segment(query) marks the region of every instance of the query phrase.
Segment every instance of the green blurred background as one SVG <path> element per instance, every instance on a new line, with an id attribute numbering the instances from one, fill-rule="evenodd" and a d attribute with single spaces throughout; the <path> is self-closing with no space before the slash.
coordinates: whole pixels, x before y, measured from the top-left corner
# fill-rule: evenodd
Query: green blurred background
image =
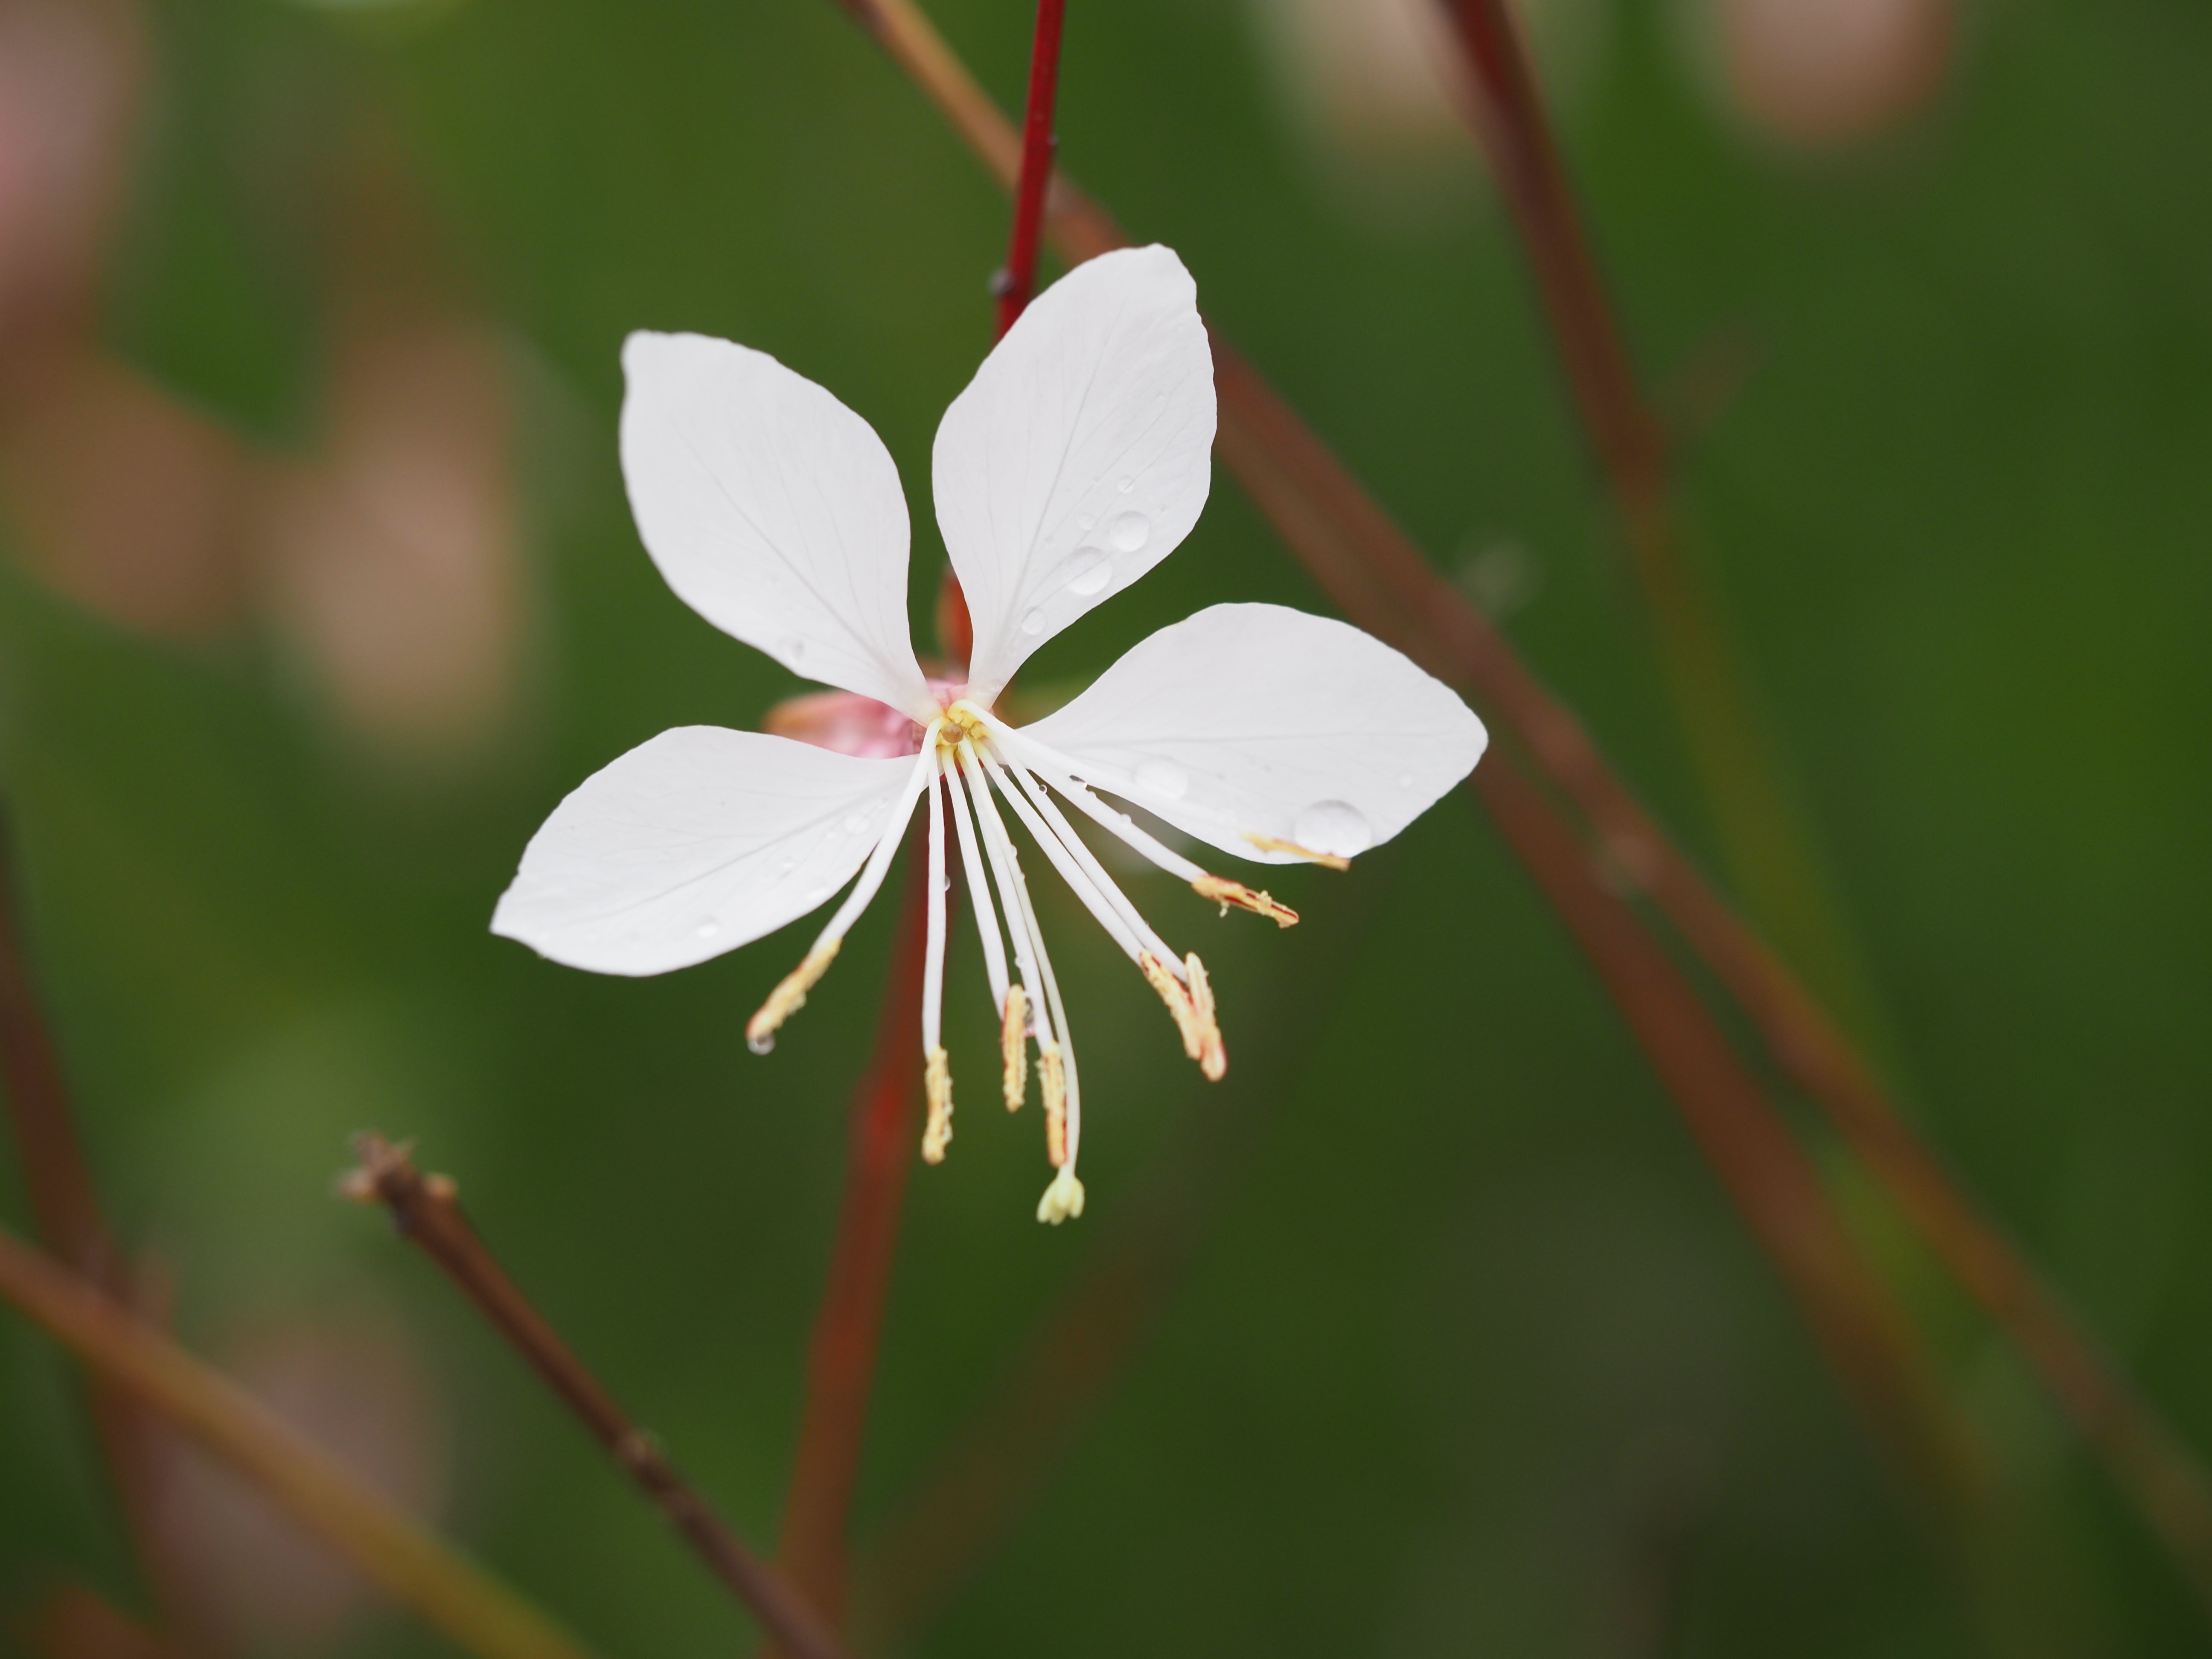
<path id="1" fill-rule="evenodd" d="M 752 1633 L 567 1419 L 377 1216 L 332 1200 L 351 1130 L 416 1136 L 541 1306 L 752 1539 L 772 1541 L 892 913 L 882 904 L 770 1059 L 745 1053 L 742 1021 L 810 938 L 805 927 L 681 975 L 633 983 L 556 968 L 485 930 L 525 840 L 566 789 L 664 726 L 753 724 L 799 685 L 675 600 L 635 543 L 614 456 L 621 337 L 640 325 L 719 333 L 776 353 L 876 425 L 915 501 L 917 621 L 943 560 L 925 500 L 935 420 L 988 347 L 1005 202 L 914 90 L 828 0 L 5 1 L 0 45 L 0 750 L 32 948 L 114 1221 L 173 1284 L 177 1325 L 613 1656 L 744 1650 Z M 1043 902 L 1085 1044 L 1089 1214 L 1041 1230 L 1038 1126 L 970 1106 L 949 1162 L 912 1180 L 859 1502 L 864 1626 L 879 1653 L 1624 1656 L 2203 1653 L 2206 1615 L 2018 1364 L 1840 1159 L 1836 1182 L 1981 1443 L 1999 1518 L 1962 1543 L 1877 1454 L 1584 963 L 1471 802 L 1455 795 L 1346 876 L 1285 874 L 1297 930 L 1215 920 L 1169 881 L 1133 878 L 1138 902 L 1213 963 L 1232 1071 L 1200 1083 L 1144 987 L 1056 888 Z M 2212 1449 L 2212 12 L 2174 0 L 1534 0 L 1529 20 L 1601 252 L 1646 378 L 1678 426 L 1691 520 L 1862 969 L 1855 1018 L 1921 1121 L 2196 1446 Z M 1377 0 L 1073 0 L 1067 29 L 1061 160 L 1138 234 L 1179 250 L 1208 309 L 1560 690 L 1709 868 L 1725 867 L 1510 231 L 1435 80 L 1415 9 Z M 20 1622 L 70 1583 L 145 1608 L 65 1364 L 16 1317 L 0 1314 L 0 1620 Z M 1036 1386 L 1097 1393 L 1076 1433 L 1024 1446 L 1030 1493 L 961 1571 L 915 1569 L 939 1523 L 911 1520 L 957 1437 L 1017 1426 L 1039 1402 L 1001 1381 L 1041 1319 L 1104 1262 L 1139 1287 L 1125 1363 Z M 405 1654 L 434 1641 L 304 1564 L 221 1483 L 186 1469 L 174 1518 L 240 1652 Z M 1197 532 L 1136 591 L 1053 642 L 1026 680 L 1049 691 L 1200 605 L 1239 598 L 1327 608 L 1224 473 Z M 1023 0 L 942 0 L 937 19 L 1003 103 L 1018 100 L 1030 20 Z M 955 935 L 953 1051 L 989 1049 L 973 939 Z M 27 1224 L 13 1150 L 0 1152 L 0 1217 Z"/>

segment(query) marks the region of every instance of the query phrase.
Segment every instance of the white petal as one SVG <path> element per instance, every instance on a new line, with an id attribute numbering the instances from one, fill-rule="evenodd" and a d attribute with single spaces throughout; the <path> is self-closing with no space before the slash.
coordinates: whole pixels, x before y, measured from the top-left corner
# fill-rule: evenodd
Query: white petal
<path id="1" fill-rule="evenodd" d="M 1155 246 L 1109 252 L 1079 266 L 1030 305 L 947 410 L 935 439 L 933 476 L 937 517 L 975 626 L 969 694 L 986 707 L 1036 647 L 1157 564 L 1189 533 L 1206 501 L 1216 416 L 1211 352 L 1190 276 L 1171 250 Z"/>
<path id="2" fill-rule="evenodd" d="M 639 533 L 664 577 L 680 597 L 714 624 L 806 677 L 864 695 L 926 720 L 936 712 L 914 656 L 908 624 L 908 520 L 895 465 L 871 427 L 828 392 L 762 352 L 705 336 L 633 332 L 623 349 L 627 386 L 620 431 L 623 471 Z"/>
<path id="3" fill-rule="evenodd" d="M 1247 837 L 1268 837 L 1346 857 L 1391 838 L 1472 769 L 1487 742 L 1483 725 L 1453 691 L 1396 651 L 1350 625 L 1271 605 L 1218 605 L 1150 635 L 1061 709 L 1012 735 L 1050 745 L 1088 782 L 1140 805 L 1215 848 L 1261 862 L 1296 862 L 1296 855 L 1261 848 Z"/>
<path id="4" fill-rule="evenodd" d="M 753 940 L 817 908 L 854 875 L 882 836 L 915 769 L 914 758 L 859 759 L 771 735 L 692 726 L 665 732 L 599 770 L 562 801 L 526 847 L 518 874 L 497 906 L 491 928 L 570 967 L 641 976 L 693 964 Z"/>

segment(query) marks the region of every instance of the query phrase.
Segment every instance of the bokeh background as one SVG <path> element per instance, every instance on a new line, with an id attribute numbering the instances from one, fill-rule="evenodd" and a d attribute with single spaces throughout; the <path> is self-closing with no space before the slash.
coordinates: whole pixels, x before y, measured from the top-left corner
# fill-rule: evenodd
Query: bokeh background
<path id="1" fill-rule="evenodd" d="M 552 967 L 485 930 L 524 841 L 567 788 L 664 726 L 755 724 L 798 684 L 693 616 L 658 581 L 627 520 L 613 439 L 625 331 L 693 328 L 773 350 L 876 425 L 915 501 L 915 616 L 924 627 L 942 551 L 924 503 L 934 422 L 987 348 L 1005 202 L 908 84 L 828 0 L 3 0 L 0 47 L 0 759 L 31 945 L 112 1216 L 171 1288 L 177 1328 L 616 1656 L 744 1650 L 751 1630 L 425 1263 L 331 1189 L 356 1128 L 416 1137 L 539 1304 L 752 1538 L 772 1540 L 894 905 L 881 904 L 770 1059 L 745 1053 L 742 1021 L 805 945 L 805 927 L 673 977 L 623 982 Z M 1232 1071 L 1204 1085 L 1139 981 L 1056 890 L 1044 902 L 1085 1046 L 1089 1214 L 1041 1230 L 1038 1126 L 970 1106 L 948 1163 L 912 1181 L 860 1498 L 861 1626 L 875 1652 L 1603 1656 L 2200 1654 L 2205 1614 L 2020 1366 L 1839 1158 L 1835 1181 L 1975 1431 L 2002 1522 L 1962 1545 L 1872 1446 L 1589 970 L 1470 801 L 1455 795 L 1348 875 L 1285 874 L 1297 930 L 1215 919 L 1168 881 L 1132 878 L 1139 902 L 1213 963 Z M 2196 1446 L 2212 1449 L 2212 13 L 2178 0 L 1528 0 L 1527 21 L 1637 358 L 1676 430 L 1692 529 L 1841 921 L 1850 1018 L 1923 1124 Z M 1061 160 L 1136 232 L 1179 249 L 1208 308 L 1560 690 L 1709 869 L 1729 870 L 1528 288 L 1416 0 L 1074 0 L 1067 27 Z M 66 1365 L 17 1317 L 0 1313 L 0 1618 L 17 1639 L 66 1585 L 146 1609 Z M 173 1485 L 173 1529 L 239 1653 L 436 1652 L 204 1469 Z M 1025 681 L 1044 696 L 1198 605 L 1237 598 L 1327 607 L 1223 473 L 1204 520 L 1171 561 L 1041 653 Z M 1019 1437 L 1022 1502 L 948 1558 L 943 1471 L 996 1434 Z M 1021 0 L 940 0 L 937 19 L 1004 103 L 1018 102 L 1030 19 Z M 1111 1365 L 1018 1368 L 1040 1322 L 1105 1272 L 1091 1326 L 1128 1333 Z M 972 939 L 955 934 L 953 1051 L 991 1043 Z M 27 1223 L 13 1152 L 0 1152 L 0 1217 Z M 1024 1426 L 1065 1394 L 1077 1432 Z"/>

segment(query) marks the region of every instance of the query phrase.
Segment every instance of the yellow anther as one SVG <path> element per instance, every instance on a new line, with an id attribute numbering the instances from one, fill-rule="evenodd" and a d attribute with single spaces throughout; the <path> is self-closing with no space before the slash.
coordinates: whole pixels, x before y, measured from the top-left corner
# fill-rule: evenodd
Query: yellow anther
<path id="1" fill-rule="evenodd" d="M 1040 1042 L 1039 1056 L 1045 1110 L 1048 1162 L 1056 1168 L 1066 1163 L 1066 1074 L 1061 1052 L 1056 1042 Z"/>
<path id="2" fill-rule="evenodd" d="M 922 1160 L 933 1165 L 942 1162 L 952 1134 L 951 1119 L 953 1108 L 947 1051 L 940 1046 L 930 1048 L 927 1053 L 925 1075 L 927 1115 L 921 1146 Z"/>
<path id="3" fill-rule="evenodd" d="M 1202 1073 L 1209 1081 L 1219 1081 L 1226 1072 L 1225 1049 L 1217 1021 L 1214 999 L 1205 968 L 1195 952 L 1188 955 L 1184 962 L 1188 980 L 1188 998 L 1200 1034 L 1198 1050 L 1192 1057 L 1198 1060 Z"/>
<path id="4" fill-rule="evenodd" d="M 1284 839 L 1255 833 L 1247 833 L 1243 839 L 1263 850 L 1283 853 L 1338 871 L 1347 871 L 1350 866 L 1349 860 L 1342 856 L 1317 851 Z"/>
<path id="5" fill-rule="evenodd" d="M 842 939 L 835 938 L 813 948 L 797 969 L 785 977 L 749 1022 L 746 1030 L 748 1043 L 757 1053 L 765 1053 L 773 1046 L 774 1035 L 790 1016 L 805 1006 L 808 993 L 824 975 L 838 954 Z"/>
<path id="6" fill-rule="evenodd" d="M 1028 1077 L 1027 1042 L 1028 1002 L 1025 991 L 1020 985 L 1009 988 L 1005 1007 L 1001 1035 L 1004 1099 L 1008 1112 L 1018 1111 L 1025 1102 Z"/>
<path id="7" fill-rule="evenodd" d="M 1159 995 L 1177 1025 L 1188 1058 L 1196 1062 L 1201 1058 L 1204 1031 L 1188 993 L 1172 971 L 1149 951 L 1140 951 L 1137 961 L 1146 979 Z"/>
<path id="8" fill-rule="evenodd" d="M 1062 1167 L 1042 1197 L 1037 1210 L 1037 1218 L 1042 1223 L 1056 1225 L 1068 1218 L 1080 1217 L 1084 1211 L 1085 1190 L 1072 1167 Z"/>
<path id="9" fill-rule="evenodd" d="M 1273 900 L 1267 891 L 1254 891 L 1242 884 L 1208 874 L 1200 876 L 1190 884 L 1201 897 L 1220 903 L 1224 917 L 1232 904 L 1276 921 L 1280 928 L 1295 925 L 1299 920 L 1297 913 Z"/>

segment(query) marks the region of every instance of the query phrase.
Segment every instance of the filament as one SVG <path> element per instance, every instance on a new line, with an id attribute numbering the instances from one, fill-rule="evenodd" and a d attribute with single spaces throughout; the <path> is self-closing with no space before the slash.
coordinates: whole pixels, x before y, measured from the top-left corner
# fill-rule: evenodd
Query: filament
<path id="1" fill-rule="evenodd" d="M 1102 898 L 1116 910 L 1142 946 L 1173 966 L 1171 970 L 1180 973 L 1181 968 L 1176 956 L 1115 881 L 1040 784 L 1025 769 L 1016 767 L 1009 769 L 1040 817 L 1050 826 L 1052 835 L 1084 871 Z"/>
<path id="2" fill-rule="evenodd" d="M 946 878 L 943 793 L 939 787 L 941 758 L 934 743 L 927 752 L 930 758 L 928 836 L 927 864 L 927 899 L 924 974 L 921 1005 L 922 1040 L 925 1054 L 941 1054 L 941 1024 L 943 981 L 946 940 Z"/>
<path id="3" fill-rule="evenodd" d="M 1041 1047 L 1054 1039 L 1049 1014 L 1039 995 L 1043 981 L 1036 966 L 1037 953 L 1025 906 L 1016 896 L 1024 891 L 1016 853 L 998 814 L 971 744 L 963 738 L 957 747 L 958 757 L 996 887 L 1030 1016 L 1034 1023 Z"/>
<path id="4" fill-rule="evenodd" d="M 1008 1006 L 1009 981 L 1004 941 L 1001 938 L 997 914 L 976 842 L 959 767 L 948 754 L 942 769 L 952 808 L 952 817 L 960 847 L 964 876 L 976 918 L 994 1006 L 1003 1012 Z"/>
<path id="5" fill-rule="evenodd" d="M 775 1034 L 785 1021 L 805 1005 L 808 992 L 818 982 L 836 958 L 846 933 L 878 891 L 921 792 L 933 774 L 935 739 L 945 722 L 933 720 L 925 734 L 923 749 L 905 785 L 883 834 L 863 867 L 854 886 L 797 968 L 779 983 L 747 1024 L 747 1043 L 756 1053 L 766 1054 L 773 1048 Z"/>
<path id="6" fill-rule="evenodd" d="M 987 749 L 979 751 L 994 783 L 1069 888 L 1133 961 L 1146 946 L 1120 911 L 1104 896 L 1059 838 L 1016 790 L 994 756 Z"/>

